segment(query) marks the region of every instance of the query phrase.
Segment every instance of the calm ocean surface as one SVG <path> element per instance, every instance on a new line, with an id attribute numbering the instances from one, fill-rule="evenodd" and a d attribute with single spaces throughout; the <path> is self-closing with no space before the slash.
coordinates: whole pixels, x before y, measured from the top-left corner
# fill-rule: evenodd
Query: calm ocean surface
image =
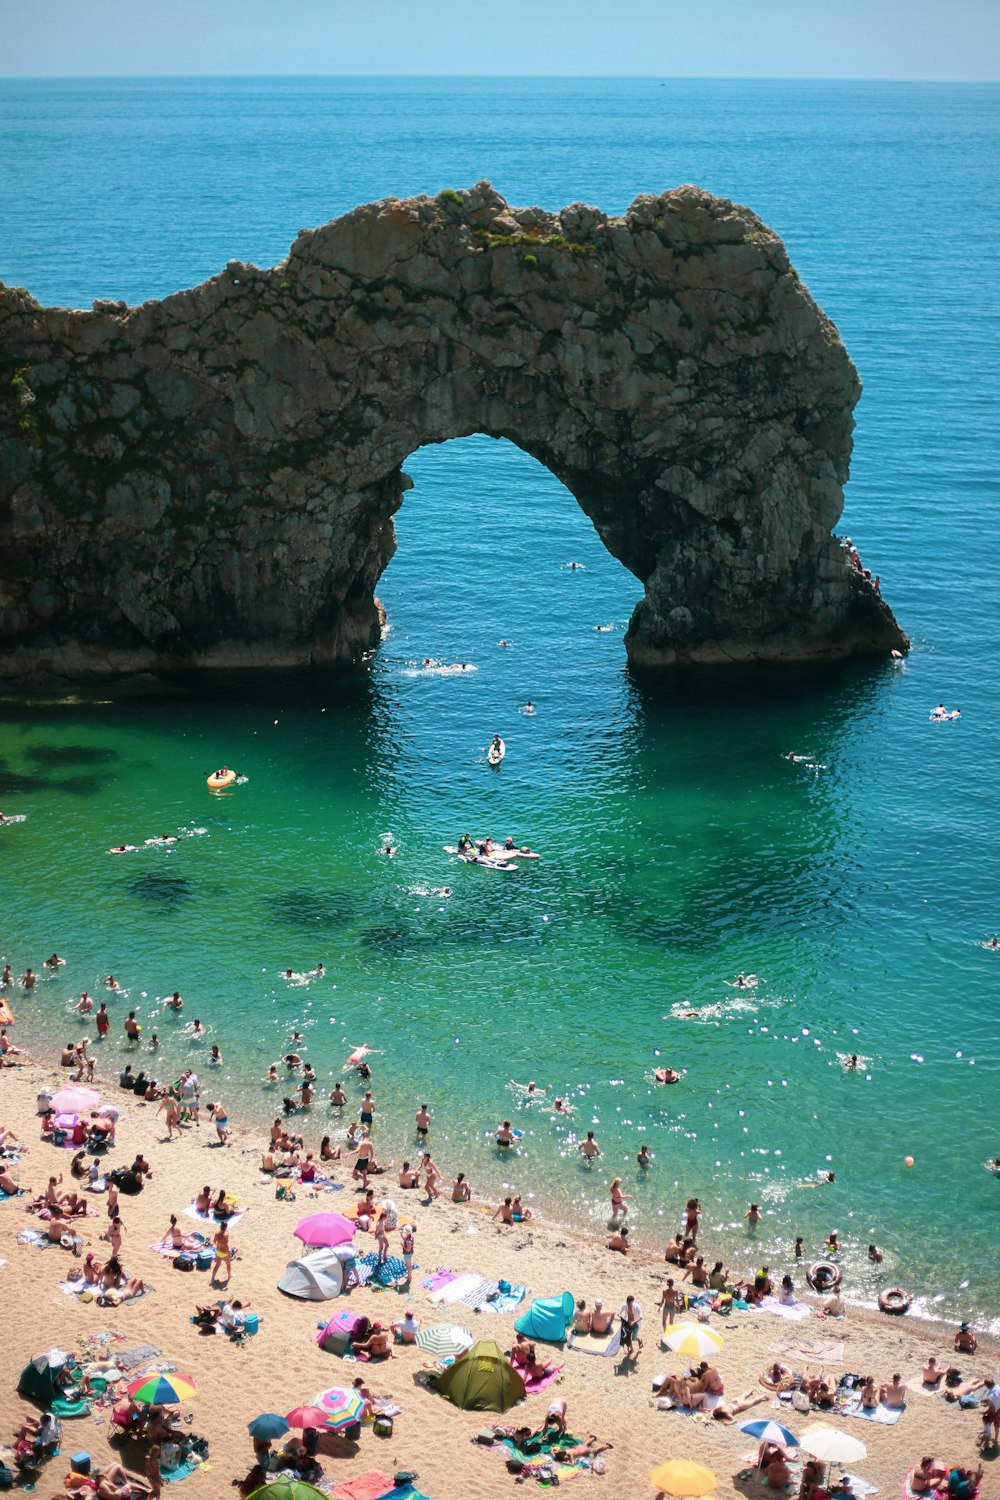
<path id="1" fill-rule="evenodd" d="M 524 453 L 481 436 L 418 452 L 406 466 L 416 482 L 397 519 L 399 549 L 379 588 L 392 628 L 365 674 L 184 683 L 144 698 L 115 685 L 70 701 L 0 701 L 0 807 L 28 821 L 0 830 L 0 948 L 20 973 L 57 947 L 68 965 L 13 1002 L 24 1033 L 54 1044 L 80 1032 L 72 1001 L 112 969 L 159 1048 L 160 1077 L 197 1058 L 204 1082 L 240 1118 L 265 1118 L 280 1102 L 259 1080 L 295 1025 L 326 1087 L 354 1043 L 374 1046 L 377 1142 L 397 1160 L 417 1150 L 409 1131 L 417 1103 L 432 1106 L 434 1159 L 488 1193 L 511 1181 L 548 1214 L 605 1220 L 608 1179 L 623 1174 L 643 1244 L 662 1241 L 690 1192 L 706 1203 L 707 1249 L 784 1264 L 796 1233 L 817 1253 L 829 1229 L 841 1231 L 848 1293 L 863 1300 L 901 1280 L 930 1313 L 1000 1325 L 995 1276 L 1000 1184 L 981 1164 L 1000 1151 L 1000 957 L 981 945 L 1000 925 L 997 840 L 1000 467 L 1000 86 L 627 80 L 267 80 L 0 82 L 0 277 L 50 302 L 81 306 L 106 295 L 135 302 L 198 283 L 234 257 L 277 263 L 296 233 L 371 199 L 467 185 L 486 175 L 513 204 L 587 201 L 620 213 L 635 194 L 690 181 L 750 205 L 783 236 L 800 274 L 839 328 L 864 381 L 844 523 L 915 644 L 904 671 L 876 665 L 668 680 L 652 691 L 628 678 L 621 638 L 639 587 L 604 551 L 570 494 Z M 486 1133 L 518 1107 L 509 1078 L 544 1080 L 576 1103 L 571 1130 L 542 1110 L 519 1111 L 520 1153 L 501 1163 Z M 441 849 L 465 830 L 531 842 L 545 857 L 510 874 L 457 865 Z M 206 833 L 115 859 L 106 847 L 185 827 Z M 251 778 L 229 797 L 210 797 L 203 775 L 225 760 Z M 216 1076 L 182 1030 L 197 1015 L 225 1056 Z M 594 1128 L 605 1158 L 589 1171 L 574 1152 L 574 1131 Z M 743 1247 L 742 1213 L 753 1198 L 765 1209 L 756 1250 Z M 289 987 L 278 975 L 323 959 L 328 978 Z M 687 1073 L 677 1088 L 655 1088 L 650 1071 L 666 1060 Z M 873 1237 L 887 1252 L 881 1283 L 869 1277 L 863 1249 Z M 483 750 L 498 728 L 509 746 L 500 772 L 488 769 Z M 421 670 L 424 657 L 476 665 L 458 676 Z M 157 998 L 178 987 L 187 999 L 183 1018 L 160 1011 Z M 963 711 L 950 725 L 927 722 L 938 700 Z M 740 968 L 761 977 L 749 994 L 725 986 Z M 656 1158 L 641 1182 L 633 1159 L 642 1141 Z M 802 1184 L 830 1166 L 838 1181 L 808 1192 Z M 854 1050 L 869 1064 L 846 1075 L 837 1056 Z M 787 751 L 814 754 L 821 772 L 785 760 Z M 697 1021 L 670 1016 L 683 1005 L 712 1008 Z M 375 853 L 389 832 L 400 848 L 391 862 Z M 310 1135 L 326 1131 L 327 1110 L 313 1107 Z"/>

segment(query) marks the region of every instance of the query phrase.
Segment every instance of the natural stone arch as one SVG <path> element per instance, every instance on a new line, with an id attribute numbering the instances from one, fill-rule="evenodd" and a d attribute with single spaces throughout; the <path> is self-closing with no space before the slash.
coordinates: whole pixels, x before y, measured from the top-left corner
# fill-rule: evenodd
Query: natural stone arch
<path id="1" fill-rule="evenodd" d="M 266 665 L 349 659 L 378 638 L 375 585 L 395 546 L 391 516 L 401 501 L 404 459 L 417 447 L 479 432 L 509 439 L 548 467 L 572 492 L 608 547 L 645 585 L 625 642 L 634 664 L 818 657 L 906 646 L 891 614 L 829 534 L 841 511 L 859 383 L 837 333 L 798 280 L 779 241 L 751 212 L 690 187 L 636 200 L 622 220 L 576 204 L 554 216 L 537 209 L 511 210 L 485 182 L 465 192 L 370 205 L 297 238 L 285 263 L 269 271 L 235 262 L 203 286 L 134 308 L 100 301 L 90 313 L 41 308 L 18 289 L 0 295 L 0 645 L 7 670 Z"/>

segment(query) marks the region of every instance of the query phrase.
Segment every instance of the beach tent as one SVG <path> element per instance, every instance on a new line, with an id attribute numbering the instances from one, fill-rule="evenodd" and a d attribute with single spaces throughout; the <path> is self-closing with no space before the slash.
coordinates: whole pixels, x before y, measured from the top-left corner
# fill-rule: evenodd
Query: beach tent
<path id="1" fill-rule="evenodd" d="M 249 1500 L 289 1500 L 327 1500 L 327 1496 L 310 1484 L 300 1479 L 282 1476 L 252 1492 Z"/>
<path id="2" fill-rule="evenodd" d="M 530 1338 L 556 1344 L 564 1343 L 574 1318 L 575 1299 L 571 1293 L 566 1292 L 560 1296 L 534 1300 L 526 1311 L 515 1322 L 515 1330 Z"/>
<path id="3" fill-rule="evenodd" d="M 346 1310 L 335 1314 L 328 1321 L 318 1332 L 316 1336 L 317 1345 L 326 1352 L 342 1356 L 347 1352 L 350 1342 L 350 1335 L 362 1316 L 354 1311 Z"/>
<path id="4" fill-rule="evenodd" d="M 436 1377 L 435 1388 L 455 1405 L 465 1410 L 490 1410 L 503 1412 L 526 1395 L 522 1377 L 507 1361 L 496 1342 L 484 1340 L 474 1345 L 468 1352 Z"/>
<path id="5" fill-rule="evenodd" d="M 62 1352 L 53 1350 L 44 1355 L 37 1356 L 22 1370 L 17 1387 L 18 1393 L 27 1399 L 33 1401 L 44 1410 L 49 1410 L 58 1416 L 69 1417 L 86 1415 L 91 1408 L 86 1400 L 65 1400 L 64 1389 L 57 1382 L 57 1376 L 70 1359 L 69 1355 L 63 1355 L 59 1363 L 50 1357 Z"/>
<path id="6" fill-rule="evenodd" d="M 278 1289 L 290 1296 L 313 1301 L 329 1300 L 339 1295 L 343 1286 L 343 1267 L 340 1259 L 332 1249 L 316 1249 L 288 1263 L 284 1274 L 278 1284 Z"/>

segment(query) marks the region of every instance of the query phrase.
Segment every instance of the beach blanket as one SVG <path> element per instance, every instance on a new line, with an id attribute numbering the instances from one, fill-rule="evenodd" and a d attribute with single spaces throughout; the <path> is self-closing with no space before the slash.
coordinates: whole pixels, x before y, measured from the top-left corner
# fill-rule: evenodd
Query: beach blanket
<path id="1" fill-rule="evenodd" d="M 843 1477 L 849 1480 L 854 1494 L 858 1500 L 867 1500 L 868 1496 L 878 1493 L 878 1486 L 852 1473 L 845 1473 Z"/>
<path id="2" fill-rule="evenodd" d="M 528 1295 L 529 1287 L 525 1284 L 511 1284 L 510 1290 L 506 1292 L 499 1291 L 499 1287 L 494 1291 L 488 1291 L 483 1302 L 475 1309 L 481 1312 L 503 1314 L 507 1314 L 515 1310 Z"/>
<path id="3" fill-rule="evenodd" d="M 378 1471 L 370 1471 L 354 1479 L 338 1483 L 331 1492 L 333 1500 L 376 1500 L 394 1489 L 392 1478 Z"/>
<path id="4" fill-rule="evenodd" d="M 497 1286 L 476 1273 L 465 1273 L 454 1278 L 442 1287 L 430 1294 L 429 1300 L 435 1304 L 461 1305 L 473 1310 L 480 1300 L 485 1300 L 487 1292 Z"/>
<path id="5" fill-rule="evenodd" d="M 525 1452 L 517 1447 L 513 1437 L 506 1437 L 489 1449 L 506 1461 L 513 1457 L 524 1464 L 523 1474 L 525 1478 L 537 1478 L 539 1470 L 544 1468 L 554 1470 L 561 1485 L 587 1471 L 589 1466 L 583 1459 L 569 1464 L 556 1463 L 551 1456 L 553 1448 L 574 1446 L 580 1439 L 556 1434 L 535 1445 L 532 1452 Z"/>
<path id="6" fill-rule="evenodd" d="M 529 1377 L 520 1371 L 527 1396 L 540 1393 L 559 1379 L 563 1372 L 563 1367 L 559 1366 L 539 1376 Z"/>
<path id="7" fill-rule="evenodd" d="M 166 1482 L 176 1482 L 186 1478 L 203 1466 L 200 1462 L 190 1459 L 172 1469 L 161 1468 L 162 1479 Z"/>
<path id="8" fill-rule="evenodd" d="M 19 1232 L 16 1237 L 18 1243 L 29 1244 L 39 1248 L 47 1249 L 55 1246 L 57 1242 L 52 1240 L 42 1231 L 34 1229 L 27 1229 Z"/>
<path id="9" fill-rule="evenodd" d="M 833 1341 L 800 1337 L 789 1337 L 778 1341 L 773 1347 L 773 1352 L 791 1363 L 808 1364 L 814 1363 L 820 1366 L 844 1363 L 844 1341 Z"/>
<path id="10" fill-rule="evenodd" d="M 900 1408 L 890 1408 L 881 1403 L 874 1409 L 862 1407 L 859 1397 L 842 1407 L 841 1415 L 875 1422 L 884 1425 L 893 1425 L 897 1422 L 905 1409 L 905 1405 Z"/>
<path id="11" fill-rule="evenodd" d="M 183 1210 L 186 1215 L 200 1222 L 210 1225 L 214 1230 L 224 1223 L 229 1227 L 234 1227 L 246 1215 L 246 1210 L 238 1210 L 226 1218 L 217 1218 L 211 1214 L 205 1214 L 198 1210 L 193 1203 Z"/>
<path id="12" fill-rule="evenodd" d="M 813 1311 L 809 1304 L 799 1301 L 789 1304 L 782 1303 L 779 1299 L 771 1296 L 766 1296 L 760 1301 L 760 1306 L 763 1311 L 793 1321 L 800 1321 L 810 1316 Z"/>
<path id="13" fill-rule="evenodd" d="M 589 1334 L 581 1335 L 574 1332 L 570 1336 L 567 1347 L 588 1354 L 608 1357 L 612 1357 L 619 1351 L 621 1339 L 621 1331 L 620 1326 L 612 1329 L 609 1334 L 599 1335 Z"/>
<path id="14" fill-rule="evenodd" d="M 162 1240 L 150 1244 L 149 1248 L 156 1253 L 168 1259 L 174 1259 L 180 1252 L 170 1240 Z M 195 1250 L 199 1247 L 205 1247 L 210 1244 L 207 1237 L 196 1231 L 190 1238 L 195 1242 Z"/>
<path id="15" fill-rule="evenodd" d="M 439 1268 L 434 1274 L 422 1281 L 422 1286 L 432 1292 L 438 1291 L 456 1279 L 456 1273 L 447 1268 Z"/>
<path id="16" fill-rule="evenodd" d="M 368 1271 L 363 1284 L 370 1282 L 377 1285 L 388 1286 L 407 1277 L 407 1268 L 404 1260 L 397 1256 L 390 1256 L 380 1265 L 377 1252 L 371 1252 L 355 1260 L 354 1264 L 358 1271 Z"/>
<path id="17" fill-rule="evenodd" d="M 153 1344 L 145 1344 L 138 1346 L 132 1346 L 121 1351 L 116 1350 L 114 1356 L 115 1364 L 124 1371 L 128 1372 L 148 1364 L 162 1354 L 161 1350 Z M 116 1333 L 113 1337 L 122 1337 Z"/>
<path id="18" fill-rule="evenodd" d="M 18 1189 L 12 1193 L 7 1193 L 0 1190 L 0 1202 L 5 1202 L 23 1195 L 23 1189 Z"/>

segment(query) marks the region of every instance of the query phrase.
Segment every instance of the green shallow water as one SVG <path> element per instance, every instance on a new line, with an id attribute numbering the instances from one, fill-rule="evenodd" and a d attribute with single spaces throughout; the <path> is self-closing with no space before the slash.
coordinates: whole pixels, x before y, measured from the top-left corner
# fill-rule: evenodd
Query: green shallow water
<path id="1" fill-rule="evenodd" d="M 350 676 L 276 674 L 94 690 L 93 701 L 7 700 L 0 706 L 0 805 L 28 821 L 2 830 L 3 949 L 20 973 L 56 947 L 69 963 L 13 1005 L 30 1035 L 55 1045 L 80 1031 L 73 1000 L 112 970 L 129 993 L 112 1004 L 117 1032 L 128 1007 L 162 1039 L 155 1072 L 170 1077 L 191 1060 L 236 1118 L 266 1120 L 281 1102 L 260 1080 L 296 1026 L 327 1089 L 353 1044 L 374 1046 L 378 1141 L 396 1160 L 417 1150 L 410 1128 L 417 1103 L 431 1104 L 435 1159 L 491 1195 L 509 1181 L 550 1215 L 605 1221 L 609 1177 L 623 1174 L 643 1243 L 667 1237 L 688 1193 L 706 1203 L 707 1246 L 780 1263 L 797 1233 L 814 1249 L 838 1227 L 853 1295 L 874 1295 L 862 1251 L 872 1237 L 888 1252 L 883 1282 L 908 1281 L 929 1313 L 995 1315 L 987 1276 L 999 1195 L 980 1163 L 995 1151 L 996 989 L 999 959 L 978 946 L 991 919 L 993 839 L 970 778 L 981 734 L 970 724 L 928 725 L 929 688 L 919 659 L 896 674 L 883 666 L 680 678 L 650 689 L 625 674 L 621 639 L 637 586 L 605 553 L 565 490 L 517 450 L 480 439 L 414 455 L 415 489 L 398 517 L 399 552 L 380 589 L 392 628 L 366 670 Z M 463 830 L 529 841 L 544 857 L 510 874 L 460 865 L 442 851 Z M 508 1079 L 535 1077 L 574 1100 L 573 1121 L 519 1108 Z M 511 1112 L 525 1133 L 515 1156 L 501 1162 L 488 1135 Z M 112 858 L 110 844 L 201 828 L 172 846 Z M 203 776 L 225 760 L 250 778 L 227 796 L 209 795 Z M 217 1074 L 183 1028 L 198 1015 L 226 1058 Z M 755 1251 L 745 1250 L 741 1216 L 751 1198 L 766 1212 Z M 582 1130 L 594 1128 L 606 1157 L 590 1170 L 573 1148 Z M 483 753 L 495 728 L 509 744 L 504 766 L 492 772 Z M 687 1071 L 680 1086 L 656 1087 L 650 1072 L 665 1060 Z M 327 978 L 289 986 L 280 973 L 322 961 Z M 837 1057 L 855 1050 L 872 1062 L 862 1074 L 846 1075 Z M 455 675 L 422 668 L 424 656 L 477 667 Z M 816 772 L 783 758 L 789 749 L 813 753 L 827 768 Z M 839 1181 L 811 1191 L 798 1184 L 831 1165 Z M 752 993 L 726 986 L 739 968 L 761 976 Z M 176 987 L 187 1000 L 182 1019 L 157 1004 Z M 309 1136 L 338 1126 L 314 1105 Z M 656 1158 L 645 1177 L 633 1165 L 642 1141 Z M 695 1021 L 669 1015 L 686 1005 L 710 1010 Z M 376 851 L 390 833 L 400 850 L 390 861 Z M 943 1240 L 939 1226 L 962 1221 L 962 1236 Z"/>

